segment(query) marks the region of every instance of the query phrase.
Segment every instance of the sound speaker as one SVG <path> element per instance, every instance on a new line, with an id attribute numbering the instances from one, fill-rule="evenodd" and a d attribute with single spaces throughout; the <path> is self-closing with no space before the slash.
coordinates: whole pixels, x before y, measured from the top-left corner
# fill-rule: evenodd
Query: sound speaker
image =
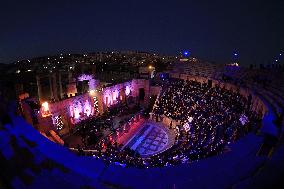
<path id="1" fill-rule="evenodd" d="M 144 100 L 145 95 L 145 91 L 144 88 L 139 88 L 139 100 Z"/>

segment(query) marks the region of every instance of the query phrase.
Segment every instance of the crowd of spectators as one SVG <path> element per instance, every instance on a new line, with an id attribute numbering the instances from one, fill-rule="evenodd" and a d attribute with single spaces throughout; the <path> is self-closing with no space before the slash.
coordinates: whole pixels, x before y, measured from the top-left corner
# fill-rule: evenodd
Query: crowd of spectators
<path id="1" fill-rule="evenodd" d="M 226 145 L 235 141 L 249 132 L 257 130 L 261 121 L 260 117 L 256 113 L 251 110 L 250 100 L 240 94 L 236 91 L 232 91 L 216 86 L 212 87 L 206 83 L 202 83 L 195 81 L 187 81 L 176 79 L 170 79 L 164 87 L 162 94 L 158 100 L 156 105 L 153 110 L 154 115 L 161 117 L 165 116 L 180 123 L 175 127 L 169 126 L 176 131 L 175 144 L 167 150 L 159 154 L 147 158 L 143 158 L 136 152 L 128 148 L 121 149 L 122 146 L 114 142 L 109 142 L 102 146 L 100 142 L 89 155 L 102 159 L 109 163 L 114 163 L 124 166 L 128 166 L 140 168 L 161 167 L 175 165 L 182 163 L 186 163 L 222 153 L 224 152 Z"/>

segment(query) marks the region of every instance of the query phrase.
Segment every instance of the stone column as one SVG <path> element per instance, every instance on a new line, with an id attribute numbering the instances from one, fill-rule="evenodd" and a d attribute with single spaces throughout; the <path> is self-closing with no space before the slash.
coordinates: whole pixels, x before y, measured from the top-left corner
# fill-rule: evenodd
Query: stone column
<path id="1" fill-rule="evenodd" d="M 37 85 L 38 93 L 38 98 L 41 103 L 42 100 L 42 96 L 41 89 L 40 78 L 37 74 L 36 76 Z"/>
<path id="2" fill-rule="evenodd" d="M 60 94 L 59 95 L 62 100 L 63 97 L 62 86 L 61 73 L 60 71 L 59 74 L 59 92 Z"/>
<path id="3" fill-rule="evenodd" d="M 99 113 L 101 114 L 105 112 L 107 109 L 107 107 L 104 103 L 104 99 L 103 92 L 99 92 L 97 93 L 98 103 Z"/>
<path id="4" fill-rule="evenodd" d="M 72 72 L 70 71 L 68 71 L 68 77 L 69 83 L 72 83 L 73 82 L 72 77 Z"/>
<path id="5" fill-rule="evenodd" d="M 52 77 L 51 75 L 47 76 L 49 77 L 49 81 L 50 93 L 50 99 L 53 99 L 54 97 L 53 90 Z"/>
<path id="6" fill-rule="evenodd" d="M 53 80 L 52 84 L 53 92 L 55 100 L 58 100 L 58 95 L 57 86 L 56 75 L 54 72 L 52 75 L 52 82 Z"/>

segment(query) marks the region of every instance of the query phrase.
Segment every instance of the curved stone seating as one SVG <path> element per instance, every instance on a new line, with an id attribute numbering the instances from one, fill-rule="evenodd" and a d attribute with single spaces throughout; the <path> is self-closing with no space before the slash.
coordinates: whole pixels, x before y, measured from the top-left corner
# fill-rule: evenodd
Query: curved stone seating
<path id="1" fill-rule="evenodd" d="M 279 104 L 278 99 L 269 92 L 267 90 L 259 89 L 257 90 L 259 95 L 260 95 L 267 101 L 268 101 L 271 106 L 273 106 L 274 112 L 276 115 L 280 114 L 282 108 L 281 107 L 280 102 Z"/>
<path id="2" fill-rule="evenodd" d="M 106 188 L 118 187 L 145 188 L 171 188 L 175 186 L 178 188 L 186 188 L 190 185 L 193 188 L 207 187 L 214 188 L 221 188 L 233 185 L 242 178 L 250 175 L 263 163 L 264 159 L 254 156 L 262 139 L 263 138 L 250 134 L 241 139 L 236 143 L 229 146 L 230 151 L 221 155 L 188 164 L 181 165 L 174 167 L 145 169 L 125 168 L 115 165 L 106 165 L 102 162 L 88 157 L 79 157 L 63 147 L 50 141 L 41 135 L 21 118 L 13 117 L 13 125 L 6 125 L 1 128 L 0 134 L 1 164 L 2 174 L 9 172 L 13 173 L 5 178 L 9 179 L 5 186 L 13 186 L 17 188 L 78 188 L 83 187 Z M 16 158 L 21 158 L 22 164 L 16 163 Z M 29 176 L 21 177 L 21 173 L 25 173 Z M 15 138 L 13 143 L 11 145 L 11 138 Z M 11 166 L 14 162 L 18 166 Z M 33 169 L 41 169 L 37 172 Z"/>

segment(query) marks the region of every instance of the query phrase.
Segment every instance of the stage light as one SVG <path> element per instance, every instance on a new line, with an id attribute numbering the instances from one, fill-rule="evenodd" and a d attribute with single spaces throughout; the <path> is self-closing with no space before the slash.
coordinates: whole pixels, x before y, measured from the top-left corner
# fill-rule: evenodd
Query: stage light
<path id="1" fill-rule="evenodd" d="M 125 93 L 127 96 L 130 94 L 130 87 L 128 86 L 126 86 Z"/>
<path id="2" fill-rule="evenodd" d="M 95 93 L 95 90 L 90 90 L 89 93 L 92 97 Z"/>
<path id="3" fill-rule="evenodd" d="M 48 102 L 44 102 L 43 104 L 42 102 L 42 108 L 41 113 L 42 111 L 42 117 L 46 117 L 51 115 L 51 114 L 49 110 L 49 106 Z"/>
<path id="4" fill-rule="evenodd" d="M 59 130 L 63 129 L 64 125 L 61 115 L 57 116 L 56 115 L 54 119 L 55 121 L 55 127 L 56 125 L 57 130 Z"/>
<path id="5" fill-rule="evenodd" d="M 80 110 L 78 108 L 74 108 L 74 118 L 77 119 L 80 117 Z"/>
<path id="6" fill-rule="evenodd" d="M 98 99 L 95 95 L 93 98 L 94 102 L 94 107 L 95 113 L 99 112 L 98 103 Z"/>
<path id="7" fill-rule="evenodd" d="M 42 103 L 43 112 L 44 111 L 46 112 L 49 111 L 49 106 L 48 102 L 46 102 Z"/>
<path id="8" fill-rule="evenodd" d="M 90 116 L 91 112 L 91 106 L 88 100 L 86 100 L 84 106 L 84 113 L 88 116 Z"/>

